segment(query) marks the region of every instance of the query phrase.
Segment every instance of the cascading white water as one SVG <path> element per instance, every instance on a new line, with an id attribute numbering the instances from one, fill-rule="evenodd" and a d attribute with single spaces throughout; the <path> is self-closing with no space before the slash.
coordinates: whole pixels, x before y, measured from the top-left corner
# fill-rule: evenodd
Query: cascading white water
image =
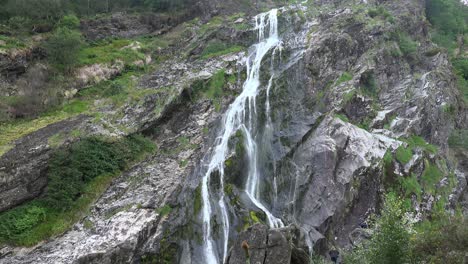
<path id="1" fill-rule="evenodd" d="M 244 83 L 242 92 L 229 107 L 223 118 L 223 128 L 221 134 L 216 140 L 217 144 L 214 149 L 207 171 L 202 180 L 202 186 L 201 190 L 203 206 L 202 215 L 203 220 L 204 256 L 204 261 L 209 264 L 218 264 L 221 256 L 217 252 L 214 241 L 211 236 L 212 229 L 211 222 L 212 217 L 211 196 L 209 188 L 210 177 L 213 172 L 218 171 L 221 185 L 221 191 L 219 195 L 218 205 L 222 215 L 222 224 L 224 236 L 224 242 L 222 256 L 222 263 L 226 261 L 229 233 L 229 221 L 223 189 L 224 179 L 224 165 L 229 150 L 228 143 L 230 138 L 237 130 L 241 129 L 244 133 L 246 140 L 246 147 L 249 163 L 249 169 L 246 187 L 246 193 L 253 203 L 267 215 L 268 220 L 270 227 L 280 227 L 284 224 L 272 214 L 260 201 L 259 182 L 258 159 L 258 151 L 256 143 L 252 135 L 256 110 L 255 101 L 260 83 L 260 70 L 262 61 L 269 51 L 277 47 L 280 43 L 278 31 L 277 8 L 265 13 L 263 13 L 255 17 L 256 29 L 258 33 L 259 42 L 253 46 L 253 50 L 249 55 L 247 59 L 247 78 Z M 269 26 L 268 32 L 264 32 L 267 26 Z M 246 116 L 246 107 L 248 107 L 248 116 Z"/>

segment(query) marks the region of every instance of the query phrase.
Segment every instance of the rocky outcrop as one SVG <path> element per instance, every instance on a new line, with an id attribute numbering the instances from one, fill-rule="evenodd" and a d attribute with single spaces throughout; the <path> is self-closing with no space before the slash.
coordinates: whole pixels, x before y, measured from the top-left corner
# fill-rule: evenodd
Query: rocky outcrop
<path id="1" fill-rule="evenodd" d="M 318 248 L 322 246 L 319 242 L 328 237 L 335 237 L 340 239 L 336 242 L 343 246 L 348 243 L 347 237 L 351 231 L 365 221 L 366 217 L 378 206 L 381 182 L 379 175 L 381 174 L 380 161 L 386 152 L 396 149 L 401 143 L 384 136 L 373 134 L 335 118 L 327 117 L 321 123 L 316 130 L 303 140 L 292 156 L 281 168 L 279 184 L 282 190 L 279 194 L 279 200 L 294 201 L 291 209 L 288 204 L 284 205 L 292 222 L 297 223 L 309 234 L 312 243 Z M 295 173 L 291 178 L 291 171 Z"/>
<path id="2" fill-rule="evenodd" d="M 231 249 L 230 253 L 225 263 L 232 264 L 257 263 L 286 264 L 291 264 L 292 246 L 293 248 L 292 239 L 293 233 L 290 228 L 278 229 L 269 229 L 266 225 L 255 224 L 247 230 L 239 234 Z"/>

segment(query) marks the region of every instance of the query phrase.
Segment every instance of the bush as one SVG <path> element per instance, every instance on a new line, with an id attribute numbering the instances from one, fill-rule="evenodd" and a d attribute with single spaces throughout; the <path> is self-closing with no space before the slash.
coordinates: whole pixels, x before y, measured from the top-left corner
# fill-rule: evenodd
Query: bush
<path id="1" fill-rule="evenodd" d="M 444 214 L 433 217 L 432 221 L 424 221 L 415 228 L 420 232 L 417 232 L 412 244 L 412 251 L 413 259 L 419 263 L 439 263 L 454 264 L 463 263 L 468 247 L 468 220 L 462 215 L 451 216 L 444 213 Z"/>
<path id="2" fill-rule="evenodd" d="M 418 47 L 417 46 L 417 42 L 413 41 L 407 34 L 399 33 L 397 35 L 398 46 L 399 44 L 400 49 L 404 56 L 411 56 L 415 55 L 416 52 Z"/>
<path id="3" fill-rule="evenodd" d="M 80 20 L 74 15 L 65 15 L 60 21 L 58 25 L 58 26 L 63 28 L 67 28 L 71 30 L 78 29 L 80 25 Z"/>
<path id="4" fill-rule="evenodd" d="M 81 48 L 83 43 L 82 39 L 81 34 L 77 31 L 72 30 L 66 27 L 59 27 L 56 31 L 47 41 L 45 45 L 45 48 L 47 52 L 49 61 L 60 71 L 69 72 L 72 70 L 77 63 L 79 52 Z"/>

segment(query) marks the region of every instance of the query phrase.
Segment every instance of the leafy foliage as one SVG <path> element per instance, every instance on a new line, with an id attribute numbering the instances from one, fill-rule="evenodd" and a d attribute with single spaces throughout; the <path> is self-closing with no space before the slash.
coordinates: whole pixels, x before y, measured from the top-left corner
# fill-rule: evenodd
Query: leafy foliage
<path id="1" fill-rule="evenodd" d="M 67 27 L 59 27 L 56 31 L 48 40 L 45 45 L 46 50 L 50 61 L 56 68 L 62 71 L 70 72 L 77 63 L 78 55 L 80 50 L 83 43 L 82 39 L 81 34 L 77 31 L 72 30 Z"/>
<path id="2" fill-rule="evenodd" d="M 417 263 L 445 263 L 450 264 L 463 263 L 468 247 L 468 220 L 462 215 L 449 215 L 445 213 L 436 215 L 431 221 L 425 221 L 416 227 L 417 232 L 412 243 L 413 260 L 420 261 Z"/>
<path id="3" fill-rule="evenodd" d="M 413 155 L 411 148 L 406 148 L 402 146 L 401 146 L 397 149 L 396 154 L 396 159 L 403 164 L 407 164 L 411 159 Z"/>

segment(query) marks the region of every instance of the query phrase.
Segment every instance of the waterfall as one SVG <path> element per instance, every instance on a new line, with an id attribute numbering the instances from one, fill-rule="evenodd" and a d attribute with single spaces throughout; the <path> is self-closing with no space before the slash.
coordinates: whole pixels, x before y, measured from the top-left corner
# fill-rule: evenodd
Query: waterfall
<path id="1" fill-rule="evenodd" d="M 262 61 L 269 51 L 279 46 L 281 42 L 278 35 L 278 31 L 277 8 L 268 12 L 260 14 L 255 17 L 255 28 L 258 32 L 258 43 L 254 45 L 252 50 L 249 54 L 247 60 L 247 78 L 243 85 L 243 89 L 241 93 L 229 107 L 222 120 L 222 129 L 220 134 L 216 140 L 214 149 L 205 175 L 202 180 L 201 194 L 203 205 L 202 213 L 203 225 L 203 236 L 204 242 L 203 249 L 205 263 L 211 264 L 224 263 L 226 259 L 227 255 L 229 232 L 230 225 L 225 200 L 224 191 L 224 165 L 229 149 L 228 142 L 232 135 L 240 129 L 245 134 L 245 147 L 247 151 L 249 165 L 247 182 L 245 192 L 252 202 L 267 215 L 268 222 L 271 227 L 280 227 L 284 224 L 277 218 L 264 206 L 260 200 L 259 178 L 260 174 L 258 167 L 258 151 L 257 144 L 253 136 L 254 124 L 256 116 L 256 98 L 260 84 L 260 70 Z M 223 251 L 218 254 L 216 245 L 212 237 L 212 230 L 211 221 L 213 217 L 211 199 L 217 196 L 210 193 L 209 184 L 210 178 L 213 172 L 218 172 L 220 177 L 219 182 L 221 183 L 219 197 L 217 203 L 221 216 L 224 239 L 223 247 Z M 268 88 L 268 93 L 271 86 L 271 81 Z M 270 110 L 268 101 L 268 114 Z"/>

